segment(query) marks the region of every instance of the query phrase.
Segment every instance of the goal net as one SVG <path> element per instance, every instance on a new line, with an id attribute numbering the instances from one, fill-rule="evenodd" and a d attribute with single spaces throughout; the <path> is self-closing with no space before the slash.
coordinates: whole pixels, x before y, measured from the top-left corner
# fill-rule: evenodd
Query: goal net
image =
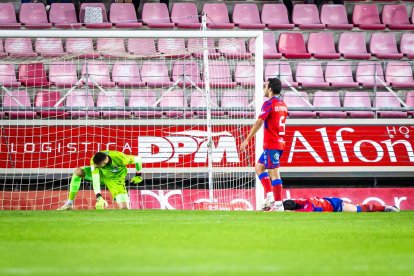
<path id="1" fill-rule="evenodd" d="M 0 170 L 2 185 L 0 193 L 0 210 L 17 209 L 54 210 L 67 200 L 71 176 L 76 168 L 89 165 L 90 160 L 95 153 L 102 150 L 115 150 L 131 155 L 140 155 L 143 161 L 143 183 L 128 186 L 132 209 L 197 209 L 256 210 L 256 194 L 262 196 L 263 192 L 256 188 L 254 169 L 256 148 L 261 148 L 260 140 L 252 141 L 246 152 L 239 152 L 239 145 L 247 133 L 262 103 L 263 71 L 262 31 L 61 31 L 49 30 L 45 31 L 0 31 L 0 38 L 7 53 L 0 58 L 1 121 Z M 90 182 L 83 181 L 74 203 L 76 209 L 92 209 L 96 200 Z M 104 196 L 115 209 L 110 193 L 102 186 Z M 128 170 L 130 177 L 134 176 L 135 169 L 132 165 Z"/>

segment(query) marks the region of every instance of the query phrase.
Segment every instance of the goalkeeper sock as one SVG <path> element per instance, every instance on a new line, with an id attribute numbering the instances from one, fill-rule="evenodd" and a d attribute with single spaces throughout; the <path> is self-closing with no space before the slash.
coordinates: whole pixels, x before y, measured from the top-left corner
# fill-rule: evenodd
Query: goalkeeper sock
<path id="1" fill-rule="evenodd" d="M 272 191 L 271 187 L 271 183 L 269 175 L 267 172 L 263 172 L 258 176 L 264 189 L 264 191 L 265 197 L 266 197 L 268 193 Z"/>
<path id="2" fill-rule="evenodd" d="M 73 174 L 70 184 L 69 199 L 73 201 L 75 198 L 78 191 L 80 187 L 80 185 L 82 178 L 75 174 Z"/>
<path id="3" fill-rule="evenodd" d="M 282 180 L 280 179 L 276 179 L 272 180 L 272 188 L 275 202 L 276 201 L 282 201 L 282 195 L 283 189 Z"/>

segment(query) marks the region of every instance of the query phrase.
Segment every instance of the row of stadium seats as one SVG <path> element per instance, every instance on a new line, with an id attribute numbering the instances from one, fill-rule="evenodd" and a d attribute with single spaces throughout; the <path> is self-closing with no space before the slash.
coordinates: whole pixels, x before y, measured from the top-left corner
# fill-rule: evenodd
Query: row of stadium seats
<path id="1" fill-rule="evenodd" d="M 283 4 L 263 4 L 261 14 L 256 3 L 238 3 L 234 4 L 230 22 L 229 12 L 225 3 L 205 3 L 202 10 L 202 14 L 206 14 L 208 28 L 231 29 L 235 27 L 242 29 L 291 29 L 295 27 L 302 29 L 351 29 L 355 27 L 367 30 L 382 30 L 386 28 L 397 30 L 414 30 L 414 24 L 411 24 L 405 4 L 392 4 L 384 6 L 380 16 L 377 4 L 355 4 L 352 15 L 352 23 L 349 23 L 345 5 L 323 5 L 320 14 L 316 6 L 311 4 L 296 4 L 293 11 L 292 24 L 289 20 L 286 8 Z M 60 28 L 80 28 L 84 26 L 88 28 L 140 28 L 144 24 L 150 28 L 188 28 L 197 29 L 201 28 L 200 17 L 195 3 L 189 2 L 183 3 L 174 3 L 170 13 L 166 4 L 160 3 L 144 3 L 142 13 L 142 22 L 138 19 L 134 6 L 130 3 L 115 3 L 111 4 L 108 17 L 104 3 L 83 3 L 80 9 L 78 21 L 74 5 L 70 3 L 52 3 L 48 16 L 45 7 L 42 3 L 25 3 L 21 5 L 19 16 L 20 23 L 17 22 L 13 3 L 6 3 L 0 4 L 0 28 L 18 28 L 23 27 L 35 29 Z"/>
<path id="2" fill-rule="evenodd" d="M 43 63 L 22 64 L 18 65 L 18 77 L 16 79 L 15 64 L 0 64 L 0 86 L 11 87 L 18 87 L 22 85 L 29 87 L 36 87 L 53 85 L 63 88 L 68 88 L 85 84 L 89 86 L 116 87 L 140 87 L 144 86 L 153 87 L 169 87 L 175 83 L 180 86 L 197 86 L 201 87 L 204 85 L 201 70 L 195 61 L 175 61 L 172 66 L 170 75 L 168 66 L 165 61 L 145 61 L 141 64 L 133 62 L 115 62 L 111 69 L 109 64 L 103 61 L 91 61 L 83 64 L 80 70 L 75 63 L 68 61 L 55 61 L 50 64 L 47 69 Z M 391 61 L 386 64 L 385 73 L 380 62 L 359 62 L 356 67 L 354 81 L 353 68 L 349 62 L 331 62 L 327 63 L 324 70 L 320 62 L 299 62 L 296 67 L 295 79 L 293 78 L 292 69 L 288 62 L 270 62 L 265 65 L 264 74 L 264 80 L 273 77 L 281 77 L 295 87 L 364 87 L 384 86 L 384 84 L 398 88 L 407 88 L 414 87 L 413 71 L 410 63 Z M 255 67 L 248 61 L 239 61 L 234 66 L 234 72 L 229 64 L 225 61 L 211 61 L 209 65 L 210 85 L 213 87 L 232 88 L 238 85 L 253 87 L 255 83 Z M 283 82 L 285 88 L 287 83 Z"/>
<path id="3" fill-rule="evenodd" d="M 130 38 L 126 40 L 122 38 L 97 38 L 96 43 L 96 51 L 92 38 L 67 38 L 64 45 L 62 38 L 37 38 L 34 42 L 29 38 L 7 38 L 3 41 L 0 37 L 0 57 L 19 57 L 23 58 L 40 56 L 45 57 L 62 57 L 66 55 L 73 55 L 85 58 L 97 58 L 101 56 L 105 58 L 118 57 L 125 57 L 129 55 L 148 56 L 156 56 L 181 58 L 191 56 L 202 57 L 202 40 L 197 38 L 189 38 L 186 44 L 185 38 L 160 38 L 156 41 L 152 38 Z M 264 36 L 264 59 L 295 58 L 337 59 L 342 57 L 346 59 L 368 59 L 372 58 L 385 59 L 393 59 L 414 58 L 414 33 L 404 33 L 401 37 L 399 51 L 397 45 L 396 34 L 391 32 L 387 33 L 377 32 L 371 34 L 368 53 L 366 43 L 366 34 L 362 32 L 347 32 L 341 33 L 336 51 L 333 32 L 322 32 L 310 33 L 306 46 L 303 33 L 280 33 L 277 43 L 273 32 L 266 32 Z M 246 41 L 241 38 L 222 38 L 215 42 L 212 38 L 208 41 L 210 58 L 218 58 L 222 56 L 229 58 L 251 58 L 255 52 L 254 39 L 249 40 L 246 46 Z"/>

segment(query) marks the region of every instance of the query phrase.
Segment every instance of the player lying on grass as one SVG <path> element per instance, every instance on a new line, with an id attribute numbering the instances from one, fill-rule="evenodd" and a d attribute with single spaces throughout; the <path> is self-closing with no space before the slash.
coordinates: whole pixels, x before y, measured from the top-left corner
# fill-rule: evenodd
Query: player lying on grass
<path id="1" fill-rule="evenodd" d="M 287 210 L 299 212 L 399 212 L 398 208 L 394 206 L 385 206 L 374 204 L 368 204 L 356 205 L 345 202 L 342 199 L 334 197 L 326 197 L 322 198 L 314 197 L 309 198 L 305 198 L 289 199 L 283 201 L 284 209 Z"/>
<path id="2" fill-rule="evenodd" d="M 129 199 L 127 190 L 125 184 L 127 173 L 127 165 L 131 164 L 135 164 L 136 170 L 136 175 L 131 179 L 131 183 L 136 184 L 142 182 L 141 172 L 142 168 L 142 161 L 139 156 L 125 155 L 124 153 L 116 151 L 102 151 L 95 154 L 91 160 L 89 167 L 82 167 L 75 170 L 70 183 L 69 198 L 58 210 L 72 210 L 74 205 L 73 202 L 80 187 L 81 179 L 91 180 L 96 197 L 96 209 L 105 209 L 108 205 L 107 201 L 102 197 L 101 192 L 100 185 L 106 185 L 120 209 L 125 209 L 129 208 Z"/>

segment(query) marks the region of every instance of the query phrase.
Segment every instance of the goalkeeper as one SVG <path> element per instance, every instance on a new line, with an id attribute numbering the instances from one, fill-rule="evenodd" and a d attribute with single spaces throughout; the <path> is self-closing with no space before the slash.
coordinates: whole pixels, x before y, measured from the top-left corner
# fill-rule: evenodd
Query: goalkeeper
<path id="1" fill-rule="evenodd" d="M 125 181 L 127 174 L 127 165 L 131 164 L 135 164 L 136 168 L 136 175 L 131 179 L 131 183 L 138 184 L 142 181 L 141 173 L 142 167 L 142 161 L 139 156 L 125 155 L 124 153 L 116 151 L 100 151 L 94 155 L 90 162 L 90 167 L 85 167 L 77 168 L 74 173 L 71 180 L 68 200 L 57 210 L 73 210 L 74 206 L 73 202 L 80 187 L 81 180 L 85 179 L 92 182 L 94 192 L 96 196 L 96 209 L 105 209 L 108 205 L 107 201 L 102 196 L 100 187 L 102 183 L 108 188 L 112 195 L 113 199 L 117 202 L 119 209 L 129 209 L 129 197 L 125 185 Z"/>

